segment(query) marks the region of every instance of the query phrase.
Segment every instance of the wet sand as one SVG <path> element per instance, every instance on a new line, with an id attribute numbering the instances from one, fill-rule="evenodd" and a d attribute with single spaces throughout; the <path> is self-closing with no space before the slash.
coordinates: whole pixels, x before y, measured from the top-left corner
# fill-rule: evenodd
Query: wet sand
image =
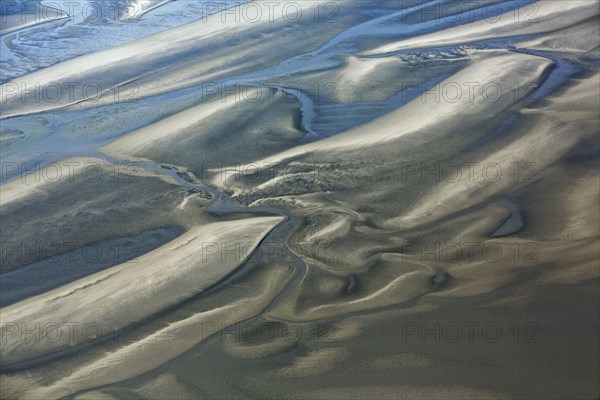
<path id="1" fill-rule="evenodd" d="M 353 0 L 318 3 L 318 15 L 308 2 L 294 3 L 303 13 L 297 20 L 281 13 L 250 21 L 242 6 L 191 21 L 181 17 L 182 4 L 153 2 L 138 5 L 145 11 L 130 20 L 131 29 L 161 15 L 169 30 L 119 40 L 79 21 L 11 38 L 2 80 L 1 150 L 3 166 L 0 193 L 2 248 L 0 313 L 2 329 L 0 397 L 8 399 L 251 398 L 348 399 L 586 399 L 599 397 L 599 380 L 600 138 L 599 7 L 596 1 L 485 1 L 469 11 L 442 1 L 360 3 Z M 102 90 L 93 98 L 81 89 L 58 99 L 22 97 L 15 87 L 73 82 L 93 83 Z M 46 35 L 65 36 L 65 58 L 53 63 L 35 47 Z M 85 41 L 98 34 L 104 49 L 87 53 L 67 47 L 76 29 Z M 264 1 L 251 5 L 267 11 Z"/>

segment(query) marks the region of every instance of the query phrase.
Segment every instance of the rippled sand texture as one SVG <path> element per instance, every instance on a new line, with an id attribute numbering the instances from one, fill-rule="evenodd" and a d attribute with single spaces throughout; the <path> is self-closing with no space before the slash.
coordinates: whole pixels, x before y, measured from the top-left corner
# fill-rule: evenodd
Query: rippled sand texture
<path id="1" fill-rule="evenodd" d="M 233 2 L 130 1 L 126 10 L 107 0 L 105 18 L 85 17 L 80 9 L 24 20 L 6 9 L 1 32 L 0 215 L 2 222 L 0 390 L 2 399 L 208 399 L 271 398 L 342 399 L 590 399 L 599 397 L 600 121 L 600 7 L 597 1 L 316 1 L 252 2 L 229 9 Z M 43 2 L 25 1 L 33 9 L 44 8 Z"/>

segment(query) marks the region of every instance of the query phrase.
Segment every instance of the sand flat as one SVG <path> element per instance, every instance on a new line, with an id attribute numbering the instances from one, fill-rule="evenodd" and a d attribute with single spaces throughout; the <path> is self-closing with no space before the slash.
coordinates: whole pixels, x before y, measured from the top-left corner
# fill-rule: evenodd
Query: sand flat
<path id="1" fill-rule="evenodd" d="M 0 58 L 16 68 L 2 86 L 3 93 L 23 83 L 97 82 L 107 91 L 94 102 L 81 95 L 56 101 L 11 98 L 1 104 L 3 180 L 0 191 L 2 245 L 0 279 L 22 297 L 0 309 L 2 322 L 0 397 L 9 399 L 52 398 L 87 399 L 240 398 L 531 399 L 598 398 L 600 239 L 599 137 L 598 3 L 593 1 L 487 1 L 475 12 L 505 10 L 498 19 L 469 19 L 460 2 L 442 0 L 363 2 L 354 0 L 297 4 L 303 16 L 235 20 L 234 14 L 268 6 L 260 0 L 203 18 L 202 3 L 150 1 L 139 4 L 147 12 L 113 26 L 109 20 L 27 28 L 4 41 Z M 53 240 L 66 244 L 76 240 L 75 255 L 130 238 L 145 242 L 133 261 L 99 259 L 85 266 L 64 258 L 64 247 L 33 251 Z M 79 163 L 73 178 L 53 183 L 49 164 Z M 23 181 L 10 169 L 39 161 L 44 179 Z M 84 54 L 71 39 L 95 37 L 102 52 Z M 54 56 L 40 48 L 51 40 L 65 52 Z M 121 99 L 110 90 L 126 84 L 136 88 Z M 91 161 L 104 179 L 93 179 L 84 166 Z M 144 29 L 163 32 L 132 41 Z M 54 323 L 62 326 L 62 337 L 52 337 Z M 26 340 L 35 328 L 42 340 Z M 64 326 L 76 322 L 74 338 Z"/>

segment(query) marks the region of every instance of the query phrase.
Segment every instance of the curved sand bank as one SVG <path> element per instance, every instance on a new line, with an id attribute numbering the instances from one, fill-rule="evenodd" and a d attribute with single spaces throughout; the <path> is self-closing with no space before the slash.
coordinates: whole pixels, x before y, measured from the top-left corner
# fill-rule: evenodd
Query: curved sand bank
<path id="1" fill-rule="evenodd" d="M 138 258 L 136 263 L 126 263 L 86 277 L 57 289 L 3 308 L 3 320 L 16 324 L 43 325 L 60 320 L 75 321 L 80 324 L 95 322 L 102 332 L 111 332 L 111 327 L 121 326 L 126 318 L 131 324 L 142 320 L 163 309 L 188 298 L 211 286 L 246 260 L 263 237 L 282 219 L 277 217 L 260 217 L 246 220 L 216 223 L 194 228 L 165 245 Z M 84 343 L 85 337 L 65 337 L 51 343 L 47 341 L 33 345 L 22 341 L 20 336 L 16 336 L 2 346 L 2 362 L 4 366 L 28 360 Z M 234 247 L 235 254 L 226 253 L 218 247 L 232 238 L 238 246 Z"/>
<path id="2" fill-rule="evenodd" d="M 495 115 L 515 107 L 538 85 L 545 72 L 553 63 L 549 60 L 539 57 L 507 52 L 475 52 L 471 57 L 471 64 L 405 106 L 388 114 L 370 123 L 331 138 L 297 147 L 288 151 L 260 160 L 259 163 L 276 163 L 313 153 L 339 153 L 343 151 L 352 151 L 365 146 L 374 147 L 396 140 L 404 140 L 415 146 L 444 137 L 464 123 L 474 127 L 487 121 Z M 334 162 L 338 161 L 335 157 L 329 155 L 321 158 Z M 489 93 L 483 88 L 494 86 L 494 93 Z M 269 181 L 267 185 L 277 181 Z"/>
<path id="3" fill-rule="evenodd" d="M 552 32 L 564 28 L 575 25 L 599 13 L 600 9 L 597 2 L 588 0 L 563 2 L 551 0 L 536 2 L 533 10 L 525 4 L 523 14 L 510 13 L 495 15 L 488 20 L 477 21 L 464 25 L 404 40 L 376 48 L 365 53 L 370 55 L 388 53 L 401 50 L 448 46 L 484 40 L 491 40 L 506 37 Z M 569 14 L 565 19 L 564 13 Z"/>
<path id="4" fill-rule="evenodd" d="M 228 166 L 229 159 L 241 163 L 254 160 L 257 155 L 270 155 L 298 144 L 307 135 L 301 123 L 300 104 L 296 98 L 279 90 L 265 87 L 238 86 L 230 93 L 214 96 L 208 101 L 129 133 L 105 146 L 101 150 L 118 158 L 131 157 L 149 159 L 158 162 L 184 166 L 202 180 L 206 180 L 210 169 Z M 230 172 L 221 171 L 217 174 L 221 180 Z"/>

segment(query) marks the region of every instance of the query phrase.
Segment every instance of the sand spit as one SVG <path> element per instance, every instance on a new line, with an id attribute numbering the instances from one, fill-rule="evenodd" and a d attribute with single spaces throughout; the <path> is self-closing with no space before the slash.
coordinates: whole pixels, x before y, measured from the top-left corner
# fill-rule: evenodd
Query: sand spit
<path id="1" fill-rule="evenodd" d="M 25 322 L 32 325 L 39 323 L 43 325 L 60 320 L 77 321 L 82 324 L 96 321 L 105 333 L 110 331 L 110 327 L 121 323 L 126 319 L 132 323 L 139 321 L 168 306 L 179 302 L 211 286 L 246 260 L 263 237 L 282 219 L 277 217 L 265 217 L 210 224 L 192 229 L 171 242 L 138 258 L 138 262 L 119 265 L 86 277 L 57 289 L 4 308 L 2 312 L 4 321 L 11 321 L 18 324 Z M 9 341 L 2 346 L 2 362 L 4 366 L 34 358 L 84 343 L 85 337 L 77 337 L 69 344 L 70 338 L 66 337 L 59 341 L 34 345 L 24 343 L 19 340 Z M 214 251 L 214 247 L 226 242 L 226 238 L 235 238 L 240 253 L 225 257 L 221 251 Z"/>

